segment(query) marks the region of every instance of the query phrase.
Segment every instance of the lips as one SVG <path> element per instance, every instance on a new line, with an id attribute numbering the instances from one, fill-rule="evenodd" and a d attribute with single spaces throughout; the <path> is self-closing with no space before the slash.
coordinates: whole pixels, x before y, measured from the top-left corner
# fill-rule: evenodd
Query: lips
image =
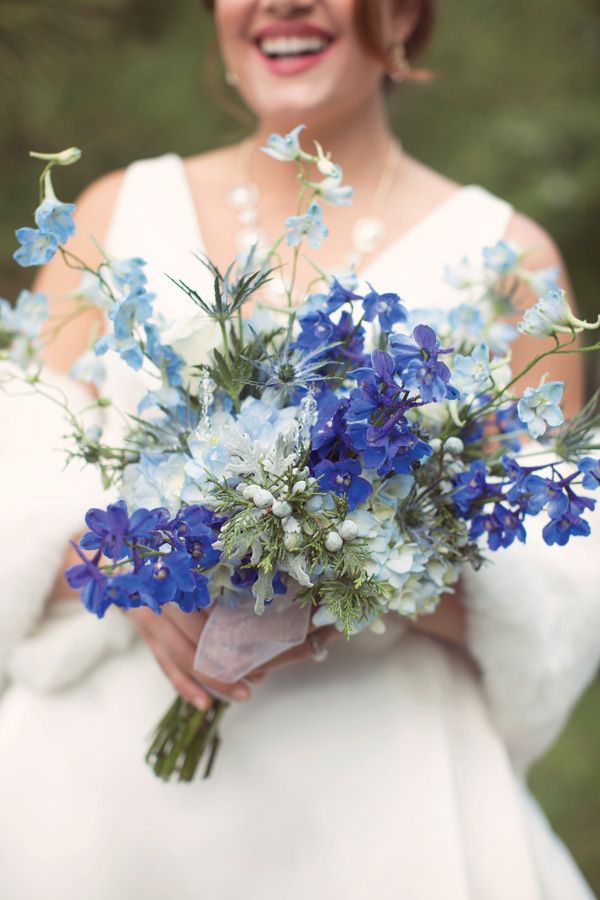
<path id="1" fill-rule="evenodd" d="M 336 37 L 330 32 L 308 23 L 281 22 L 272 24 L 258 31 L 252 38 L 259 54 L 269 70 L 275 74 L 286 75 L 297 74 L 319 63 L 334 42 Z"/>

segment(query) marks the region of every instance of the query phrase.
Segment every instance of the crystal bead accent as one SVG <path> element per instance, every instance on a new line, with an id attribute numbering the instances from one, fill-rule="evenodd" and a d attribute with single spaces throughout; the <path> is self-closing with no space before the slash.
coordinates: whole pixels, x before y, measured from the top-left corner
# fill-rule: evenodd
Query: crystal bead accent
<path id="1" fill-rule="evenodd" d="M 354 226 L 352 236 L 354 246 L 363 254 L 368 254 L 374 252 L 380 245 L 384 239 L 386 234 L 386 229 L 383 221 L 377 217 L 365 217 L 359 219 Z"/>
<path id="2" fill-rule="evenodd" d="M 228 197 L 228 202 L 230 207 L 238 211 L 252 208 L 257 206 L 260 198 L 260 192 L 257 186 L 250 182 L 246 182 L 237 185 L 232 189 Z"/>

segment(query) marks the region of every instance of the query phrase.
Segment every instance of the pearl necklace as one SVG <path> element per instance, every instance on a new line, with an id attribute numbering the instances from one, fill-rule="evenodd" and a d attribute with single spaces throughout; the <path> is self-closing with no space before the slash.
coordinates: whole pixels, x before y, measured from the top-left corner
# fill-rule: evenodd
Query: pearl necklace
<path id="1" fill-rule="evenodd" d="M 358 218 L 353 225 L 351 237 L 353 247 L 345 256 L 344 264 L 348 269 L 357 270 L 365 258 L 378 250 L 387 236 L 387 228 L 379 213 L 382 209 L 389 195 L 395 180 L 402 156 L 402 146 L 397 151 L 394 142 L 390 136 L 388 143 L 385 162 L 377 185 L 374 192 L 369 215 Z M 236 248 L 240 254 L 248 253 L 252 246 L 256 245 L 259 258 L 267 253 L 269 246 L 267 237 L 260 226 L 259 215 L 260 190 L 251 177 L 249 164 L 256 144 L 251 137 L 240 143 L 241 168 L 244 175 L 243 180 L 234 186 L 229 193 L 227 201 L 231 209 L 235 212 L 239 228 L 235 235 Z M 279 299 L 286 294 L 286 285 L 281 275 L 277 274 L 265 286 L 273 297 Z"/>

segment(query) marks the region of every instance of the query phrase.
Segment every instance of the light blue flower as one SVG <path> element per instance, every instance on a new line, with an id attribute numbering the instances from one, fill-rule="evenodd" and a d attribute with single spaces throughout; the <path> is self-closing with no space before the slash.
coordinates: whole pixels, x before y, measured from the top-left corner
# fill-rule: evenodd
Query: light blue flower
<path id="1" fill-rule="evenodd" d="M 262 449 L 270 449 L 278 434 L 289 430 L 296 419 L 296 408 L 291 406 L 285 407 L 281 410 L 267 404 L 255 398 L 246 398 L 242 404 L 240 413 L 237 418 L 235 426 L 239 432 L 247 434 L 251 440 L 258 443 Z"/>
<path id="2" fill-rule="evenodd" d="M 133 369 L 137 371 L 142 367 L 144 359 L 143 352 L 139 343 L 132 337 L 128 337 L 120 340 L 113 335 L 104 335 L 95 343 L 94 350 L 97 355 L 102 355 L 110 349 L 118 353 L 121 358 Z"/>
<path id="3" fill-rule="evenodd" d="M 309 182 L 309 186 L 313 188 L 318 195 L 326 202 L 335 206 L 346 205 L 350 205 L 352 202 L 354 190 L 351 186 L 342 184 L 342 173 L 339 169 L 339 175 L 331 176 L 324 179 L 320 182 L 316 183 Z"/>
<path id="4" fill-rule="evenodd" d="M 14 308 L 4 299 L 0 299 L 0 330 L 22 335 L 29 338 L 38 337 L 43 324 L 47 319 L 49 313 L 47 296 L 41 292 L 33 293 L 25 289 L 20 292 Z"/>
<path id="5" fill-rule="evenodd" d="M 521 273 L 521 277 L 525 280 L 538 297 L 542 297 L 551 291 L 556 291 L 560 290 L 558 279 L 562 270 L 560 264 L 549 267 L 532 271 L 525 270 Z"/>
<path id="6" fill-rule="evenodd" d="M 546 431 L 548 426 L 553 427 L 560 426 L 564 421 L 564 417 L 559 405 L 563 395 L 564 382 L 554 381 L 542 385 L 536 389 L 530 387 L 525 389 L 524 393 L 517 405 L 517 410 L 519 418 L 527 427 L 529 434 L 536 439 L 542 436 Z"/>
<path id="7" fill-rule="evenodd" d="M 21 227 L 15 232 L 18 242 L 22 245 L 13 254 L 13 258 L 21 267 L 38 266 L 48 263 L 56 254 L 58 247 L 58 239 L 53 235 L 44 233 L 40 230 L 28 227 Z"/>
<path id="8" fill-rule="evenodd" d="M 477 274 L 468 258 L 465 255 L 460 262 L 454 266 L 446 265 L 444 268 L 443 281 L 455 289 L 463 290 L 475 284 L 477 280 Z"/>
<path id="9" fill-rule="evenodd" d="M 486 341 L 489 346 L 492 353 L 497 356 L 506 356 L 508 353 L 512 344 L 518 335 L 517 329 L 509 323 L 505 322 L 494 321 L 485 328 Z"/>
<path id="10" fill-rule="evenodd" d="M 286 240 L 289 246 L 295 246 L 299 245 L 304 235 L 306 235 L 309 245 L 316 250 L 320 245 L 321 241 L 329 234 L 328 229 L 323 223 L 322 210 L 316 202 L 312 202 L 306 214 L 298 216 L 292 216 L 287 219 L 285 224 L 288 231 L 286 235 Z"/>
<path id="11" fill-rule="evenodd" d="M 451 309 L 448 315 L 449 322 L 452 330 L 452 340 L 455 345 L 467 340 L 471 345 L 481 340 L 484 324 L 483 316 L 480 310 L 472 304 L 461 304 Z"/>
<path id="12" fill-rule="evenodd" d="M 93 351 L 87 351 L 75 361 L 70 370 L 71 377 L 85 383 L 93 384 L 99 389 L 101 389 L 106 378 L 106 369 L 104 364 Z"/>
<path id="13" fill-rule="evenodd" d="M 35 221 L 42 233 L 56 237 L 57 243 L 64 244 L 77 230 L 72 215 L 76 207 L 71 203 L 63 203 L 55 198 L 47 197 L 36 210 L 34 215 Z"/>
<path id="14" fill-rule="evenodd" d="M 109 312 L 109 318 L 114 322 L 114 331 L 116 339 L 123 339 L 132 335 L 136 325 L 146 322 L 152 314 L 152 303 L 156 295 L 148 293 L 142 285 L 132 291 L 124 298 L 116 302 Z"/>
<path id="15" fill-rule="evenodd" d="M 137 257 L 123 259 L 115 259 L 111 258 L 107 266 L 110 273 L 117 288 L 122 291 L 130 290 L 134 291 L 147 283 L 147 277 L 142 268 L 147 264 L 144 259 Z"/>
<path id="16" fill-rule="evenodd" d="M 139 462 L 130 464 L 125 467 L 121 487 L 121 493 L 129 508 L 137 509 L 141 508 L 152 509 L 163 506 L 167 508 L 173 513 L 178 511 L 182 504 L 182 493 L 185 482 L 184 467 L 188 457 L 180 453 L 165 454 L 151 453 L 142 453 Z"/>
<path id="17" fill-rule="evenodd" d="M 600 315 L 595 323 L 590 323 L 576 318 L 570 309 L 564 289 L 550 291 L 532 307 L 526 310 L 517 327 L 520 332 L 532 336 L 542 338 L 562 333 L 569 334 L 587 329 L 596 329 L 600 324 Z"/>
<path id="18" fill-rule="evenodd" d="M 299 142 L 298 135 L 306 126 L 300 125 L 284 136 L 274 133 L 269 136 L 266 147 L 261 148 L 266 154 L 279 161 L 293 161 L 299 158 L 301 152 Z"/>
<path id="19" fill-rule="evenodd" d="M 452 373 L 452 382 L 462 394 L 477 394 L 485 387 L 490 385 L 490 366 L 489 347 L 483 342 L 476 346 L 469 356 L 465 356 L 458 354 L 454 355 Z"/>
<path id="20" fill-rule="evenodd" d="M 408 316 L 406 324 L 400 328 L 394 330 L 401 330 L 410 333 L 420 324 L 428 325 L 438 334 L 443 334 L 447 331 L 448 319 L 447 311 L 437 308 L 409 308 L 407 310 Z"/>
<path id="21" fill-rule="evenodd" d="M 518 261 L 518 256 L 514 248 L 507 242 L 501 240 L 493 246 L 484 248 L 483 253 L 484 262 L 485 266 L 500 275 L 505 275 L 517 265 Z"/>

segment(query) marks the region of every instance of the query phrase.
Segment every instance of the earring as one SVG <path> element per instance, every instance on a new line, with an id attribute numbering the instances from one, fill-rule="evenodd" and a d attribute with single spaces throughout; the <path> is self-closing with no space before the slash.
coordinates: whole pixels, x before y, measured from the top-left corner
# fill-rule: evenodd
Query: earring
<path id="1" fill-rule="evenodd" d="M 224 75 L 225 81 L 228 86 L 234 88 L 238 86 L 239 82 L 238 76 L 231 70 L 227 68 Z"/>
<path id="2" fill-rule="evenodd" d="M 391 45 L 389 53 L 389 63 L 387 73 L 390 79 L 395 83 L 401 83 L 406 77 L 410 70 L 410 64 L 407 58 L 405 46 L 400 40 Z"/>

